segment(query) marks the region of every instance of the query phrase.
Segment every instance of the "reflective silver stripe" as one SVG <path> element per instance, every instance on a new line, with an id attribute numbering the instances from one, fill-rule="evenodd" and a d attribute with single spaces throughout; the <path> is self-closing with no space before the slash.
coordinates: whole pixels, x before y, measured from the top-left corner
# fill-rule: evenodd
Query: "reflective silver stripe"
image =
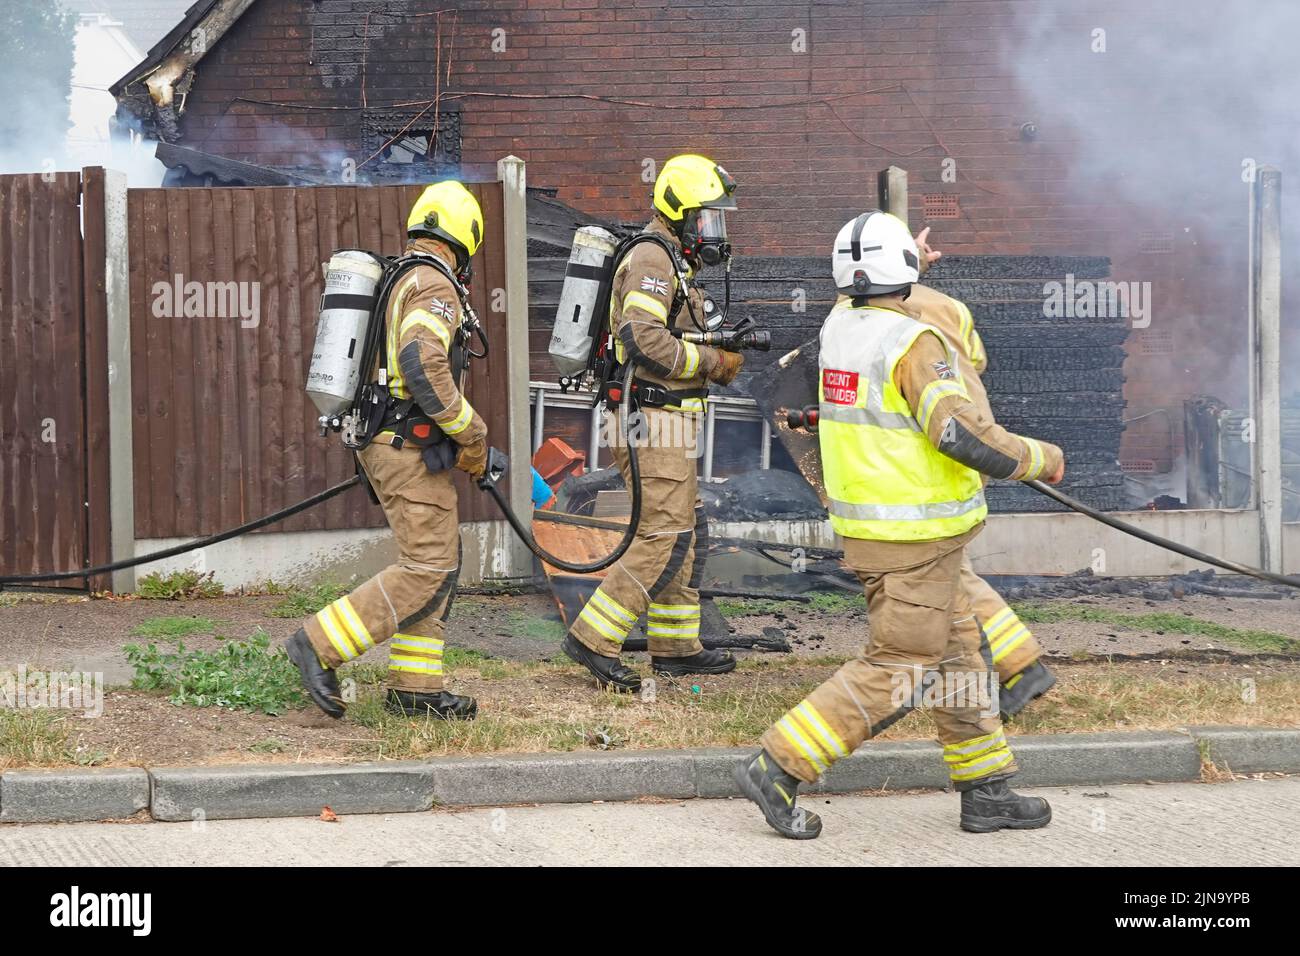
<path id="1" fill-rule="evenodd" d="M 909 414 L 879 411 L 873 408 L 864 408 L 826 403 L 821 403 L 819 407 L 821 420 L 858 425 L 868 425 L 887 429 L 920 431 L 920 427 L 913 417 Z"/>
<path id="2" fill-rule="evenodd" d="M 984 496 L 982 490 L 967 500 L 912 505 L 870 504 L 856 504 L 830 499 L 830 515 L 850 520 L 903 521 L 916 521 L 957 517 L 984 506 Z"/>

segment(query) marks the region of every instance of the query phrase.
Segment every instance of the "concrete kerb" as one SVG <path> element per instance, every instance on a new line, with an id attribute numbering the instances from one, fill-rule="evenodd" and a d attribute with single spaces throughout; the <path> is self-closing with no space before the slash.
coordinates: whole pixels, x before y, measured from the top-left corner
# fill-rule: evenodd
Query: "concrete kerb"
<path id="1" fill-rule="evenodd" d="M 7 771 L 0 775 L 0 823 L 71 822 L 126 818 L 147 807 L 155 820 L 165 821 L 318 815 L 325 805 L 342 814 L 415 812 L 444 807 L 631 800 L 644 797 L 668 799 L 735 797 L 731 774 L 735 762 L 755 749 L 751 748 L 509 755 L 352 764 L 254 764 L 233 766 Z M 1021 736 L 1012 741 L 1022 772 L 1016 782 L 1023 786 L 1093 786 L 1139 782 L 1182 782 L 1199 780 L 1203 758 L 1234 772 L 1300 772 L 1300 728 L 1198 727 L 1182 731 Z M 813 790 L 825 793 L 943 788 L 947 784 L 938 746 L 930 742 L 869 742 L 834 767 Z"/>

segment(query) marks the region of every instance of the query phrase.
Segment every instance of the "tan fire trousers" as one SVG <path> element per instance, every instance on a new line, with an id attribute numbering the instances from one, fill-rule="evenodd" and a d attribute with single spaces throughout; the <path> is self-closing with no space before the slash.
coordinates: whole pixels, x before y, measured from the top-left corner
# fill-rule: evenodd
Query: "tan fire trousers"
<path id="1" fill-rule="evenodd" d="M 699 588 L 708 547 L 707 521 L 699 501 L 696 468 L 701 415 L 647 408 L 634 426 L 642 491 L 642 505 L 639 530 L 624 556 L 615 564 L 571 626 L 573 636 L 594 653 L 609 657 L 618 657 L 627 635 L 643 613 L 647 619 L 646 630 L 650 654 L 657 657 L 686 657 L 701 651 Z M 630 467 L 626 447 L 611 440 L 612 453 L 630 488 Z M 614 432 L 623 436 L 621 418 Z"/>
<path id="2" fill-rule="evenodd" d="M 893 544 L 895 555 L 915 546 L 918 563 L 885 571 L 861 566 L 850 556 L 846 557 L 865 587 L 870 623 L 870 639 L 860 656 L 844 664 L 834 675 L 783 716 L 762 738 L 762 745 L 786 772 L 805 782 L 813 782 L 835 762 L 918 706 L 931 707 L 949 774 L 956 789 L 968 789 L 989 778 L 1014 774 L 1016 765 L 1003 733 L 988 667 L 989 651 L 963 583 L 964 546 L 938 554 L 933 541 L 911 545 Z"/>
<path id="3" fill-rule="evenodd" d="M 383 642 L 389 642 L 388 686 L 393 689 L 427 693 L 443 689 L 444 626 L 450 610 L 459 570 L 459 541 L 456 492 L 450 470 L 435 474 L 428 471 L 416 447 L 393 448 L 380 438 L 359 453 L 360 461 L 381 504 L 400 551 L 398 561 L 309 619 L 304 627 L 323 665 L 335 668 Z"/>
<path id="4" fill-rule="evenodd" d="M 973 571 L 968 558 L 962 562 L 961 577 L 963 588 L 973 608 L 976 618 L 989 644 L 993 668 L 1004 685 L 1012 678 L 1037 661 L 1044 651 L 1031 632 L 993 587 Z"/>

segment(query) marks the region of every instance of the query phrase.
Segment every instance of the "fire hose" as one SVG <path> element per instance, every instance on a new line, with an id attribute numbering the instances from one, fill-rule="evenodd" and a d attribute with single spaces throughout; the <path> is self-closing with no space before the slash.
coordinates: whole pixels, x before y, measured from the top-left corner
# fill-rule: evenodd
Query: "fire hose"
<path id="1" fill-rule="evenodd" d="M 1076 512 L 1114 529 L 1158 547 L 1219 568 L 1270 582 L 1300 589 L 1300 577 L 1279 574 L 1214 556 L 1139 528 L 1113 516 L 1096 510 L 1039 480 L 1031 479 L 1022 481 L 1025 485 Z M 787 423 L 791 429 L 804 429 L 815 432 L 819 423 L 819 406 L 807 406 L 801 409 L 792 409 L 787 412 Z"/>
<path id="2" fill-rule="evenodd" d="M 598 561 L 582 564 L 564 561 L 541 547 L 522 525 L 497 486 L 508 467 L 508 458 L 496 449 L 490 449 L 487 467 L 483 476 L 478 479 L 478 486 L 490 495 L 517 536 L 540 559 L 570 573 L 590 573 L 610 567 L 626 552 L 638 529 L 641 508 L 640 473 L 635 444 L 628 442 L 632 506 L 628 527 L 614 552 Z M 361 477 L 354 476 L 298 503 L 226 531 L 134 558 L 88 568 L 31 575 L 0 576 L 0 586 L 72 579 L 108 573 L 171 557 L 222 542 L 287 518 L 320 504 L 358 484 Z M 1106 513 L 1098 511 L 1039 480 L 1025 480 L 1025 485 L 1074 511 L 1109 527 L 1158 547 L 1231 572 L 1294 588 L 1300 588 L 1300 577 L 1276 573 L 1214 556 L 1147 531 Z M 630 382 L 631 368 L 630 364 L 624 384 L 620 413 L 626 422 L 630 406 Z M 797 425 L 791 412 L 791 427 L 805 427 L 802 421 Z"/>

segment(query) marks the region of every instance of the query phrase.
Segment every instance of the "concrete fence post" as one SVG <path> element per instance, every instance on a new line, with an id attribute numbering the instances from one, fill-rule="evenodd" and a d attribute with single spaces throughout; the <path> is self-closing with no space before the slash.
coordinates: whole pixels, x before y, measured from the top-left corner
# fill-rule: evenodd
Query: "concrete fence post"
<path id="1" fill-rule="evenodd" d="M 132 385 L 128 229 L 128 182 L 126 174 L 108 169 L 105 174 L 105 288 L 107 324 L 111 554 L 113 562 L 135 557 Z M 136 571 L 130 568 L 112 573 L 111 590 L 120 593 L 135 591 Z"/>
<path id="2" fill-rule="evenodd" d="M 506 288 L 509 431 L 507 453 L 511 460 L 508 499 L 512 508 L 524 526 L 531 529 L 531 465 L 529 362 L 529 325 L 526 173 L 524 160 L 509 155 L 498 162 L 498 179 L 503 185 L 504 241 L 506 272 Z M 509 575 L 513 577 L 531 577 L 534 556 L 516 536 L 510 535 Z"/>
<path id="3" fill-rule="evenodd" d="M 1283 533 L 1282 459 L 1281 452 L 1281 209 L 1281 172 L 1277 168 L 1263 166 L 1258 168 L 1251 191 L 1252 287 L 1251 317 L 1252 407 L 1256 472 L 1255 488 L 1260 524 L 1260 565 L 1275 574 L 1283 571 L 1282 537 Z"/>

